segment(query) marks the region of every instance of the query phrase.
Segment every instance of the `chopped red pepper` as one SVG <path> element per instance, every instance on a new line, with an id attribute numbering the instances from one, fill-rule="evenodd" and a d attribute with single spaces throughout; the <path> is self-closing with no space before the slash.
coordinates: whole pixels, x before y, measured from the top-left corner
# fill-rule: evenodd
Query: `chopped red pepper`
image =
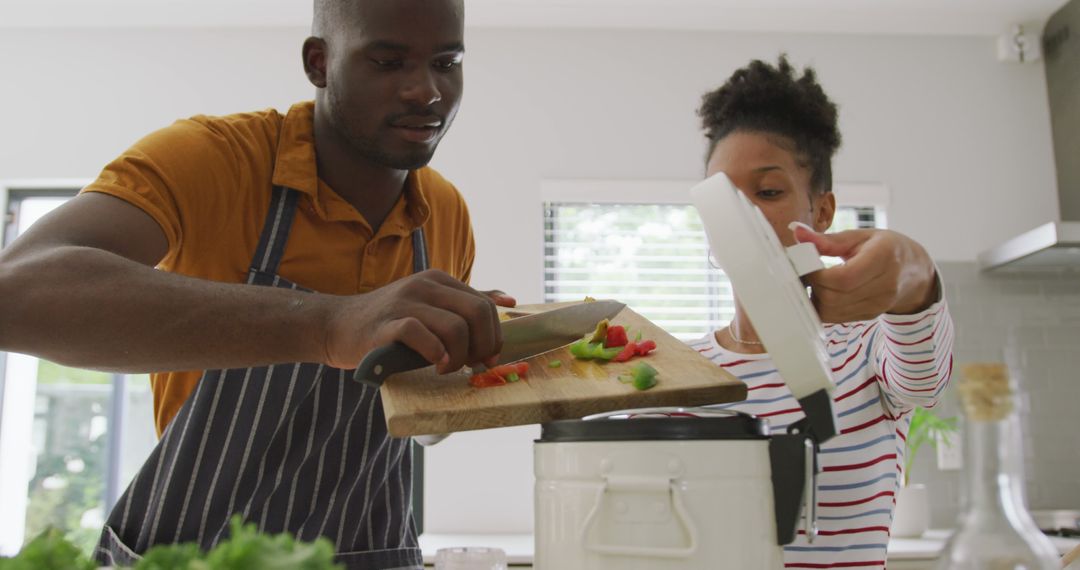
<path id="1" fill-rule="evenodd" d="M 639 342 L 629 341 L 622 351 L 612 359 L 616 362 L 626 362 L 636 356 L 645 356 L 658 347 L 652 339 Z"/>
<path id="2" fill-rule="evenodd" d="M 608 327 L 604 344 L 605 349 L 606 348 L 626 346 L 628 342 L 628 336 L 624 327 L 620 325 L 614 325 Z"/>
<path id="3" fill-rule="evenodd" d="M 634 357 L 637 353 L 638 347 L 637 343 L 632 341 L 627 343 L 622 351 L 612 359 L 615 362 L 625 362 Z"/>
<path id="4" fill-rule="evenodd" d="M 506 379 L 496 374 L 489 370 L 488 371 L 476 374 L 470 377 L 470 384 L 474 387 L 479 388 L 483 388 L 503 385 L 507 383 Z"/>
<path id="5" fill-rule="evenodd" d="M 479 388 L 483 388 L 503 385 L 508 383 L 508 378 L 512 375 L 516 375 L 518 379 L 521 379 L 529 369 L 529 364 L 525 361 L 516 363 L 498 366 L 481 373 L 474 374 L 470 379 L 470 384 L 475 387 Z"/>

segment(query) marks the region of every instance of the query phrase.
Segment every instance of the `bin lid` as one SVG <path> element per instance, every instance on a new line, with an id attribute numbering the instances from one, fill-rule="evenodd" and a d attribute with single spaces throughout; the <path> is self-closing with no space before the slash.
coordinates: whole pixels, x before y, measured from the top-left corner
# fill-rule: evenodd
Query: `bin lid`
<path id="1" fill-rule="evenodd" d="M 771 435 L 767 421 L 749 414 L 734 411 L 704 407 L 691 408 L 677 407 L 657 407 L 640 409 L 624 410 L 589 416 L 579 420 L 563 420 L 546 423 L 542 425 L 539 443 L 560 442 L 689 440 L 729 440 L 766 439 Z"/>

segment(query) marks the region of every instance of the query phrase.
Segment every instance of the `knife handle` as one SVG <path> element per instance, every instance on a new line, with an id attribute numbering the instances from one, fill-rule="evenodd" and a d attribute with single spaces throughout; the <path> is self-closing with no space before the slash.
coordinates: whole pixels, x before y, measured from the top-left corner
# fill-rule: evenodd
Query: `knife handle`
<path id="1" fill-rule="evenodd" d="M 395 342 L 377 348 L 368 353 L 357 368 L 354 374 L 354 380 L 379 388 L 391 374 L 413 370 L 431 365 L 424 357 L 403 343 Z"/>

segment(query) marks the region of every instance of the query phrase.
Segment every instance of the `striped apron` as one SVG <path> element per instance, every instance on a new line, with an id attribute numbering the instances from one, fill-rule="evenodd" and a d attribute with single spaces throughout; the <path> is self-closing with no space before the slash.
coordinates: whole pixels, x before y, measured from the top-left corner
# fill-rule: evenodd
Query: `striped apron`
<path id="1" fill-rule="evenodd" d="M 105 565 L 129 565 L 156 543 L 196 542 L 206 551 L 228 536 L 229 519 L 237 513 L 266 533 L 290 532 L 306 542 L 324 536 L 336 545 L 337 561 L 349 569 L 380 570 L 422 568 L 422 561 L 412 515 L 411 440 L 389 437 L 378 390 L 353 381 L 351 372 L 308 362 L 255 367 L 250 369 L 207 370 L 109 516 L 95 555 Z M 248 277 L 247 284 L 305 290 L 277 275 L 300 193 L 291 189 L 276 187 Z M 429 267 L 423 230 L 412 232 L 413 272 L 421 272 Z"/>

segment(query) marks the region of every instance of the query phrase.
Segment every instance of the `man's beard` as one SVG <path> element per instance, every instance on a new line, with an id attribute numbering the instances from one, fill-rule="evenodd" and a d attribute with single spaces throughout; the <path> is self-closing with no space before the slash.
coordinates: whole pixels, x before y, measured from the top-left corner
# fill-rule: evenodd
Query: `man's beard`
<path id="1" fill-rule="evenodd" d="M 360 155 L 372 162 L 381 166 L 397 170 L 414 170 L 424 167 L 431 161 L 437 144 L 429 149 L 421 150 L 411 153 L 403 153 L 393 154 L 380 147 L 374 139 L 358 136 L 346 131 L 342 133 L 349 142 L 351 147 Z"/>
<path id="2" fill-rule="evenodd" d="M 424 167 L 431 161 L 441 137 L 428 149 L 419 149 L 415 152 L 407 153 L 390 153 L 379 145 L 375 137 L 366 137 L 353 132 L 349 127 L 350 123 L 341 111 L 343 106 L 338 101 L 330 105 L 333 126 L 340 136 L 346 140 L 355 152 L 372 163 L 388 168 L 398 170 L 414 170 Z M 444 128 L 443 133 L 449 127 L 448 123 Z"/>

